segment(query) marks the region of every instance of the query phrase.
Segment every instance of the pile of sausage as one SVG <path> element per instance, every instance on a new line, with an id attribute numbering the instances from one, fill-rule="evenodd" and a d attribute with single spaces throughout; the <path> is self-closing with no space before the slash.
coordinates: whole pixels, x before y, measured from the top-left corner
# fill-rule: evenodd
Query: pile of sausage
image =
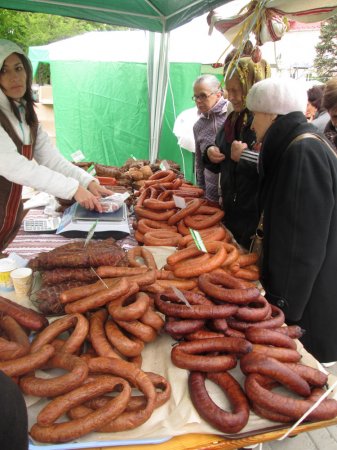
<path id="1" fill-rule="evenodd" d="M 270 304 L 261 294 L 255 283 L 240 277 L 255 272 L 250 268 L 256 259 L 255 254 L 241 254 L 236 246 L 227 242 L 209 240 L 205 244 L 209 253 L 204 254 L 191 245 L 170 255 L 164 268 L 159 270 L 151 253 L 143 246 L 136 247 L 128 251 L 129 268 L 102 266 L 96 271 L 107 285 L 116 277 L 127 277 L 129 287 L 134 280 L 141 285 L 142 294 L 128 299 L 124 306 L 140 311 L 146 304 L 145 298 L 154 299 L 154 307 L 166 316 L 164 330 L 179 342 L 171 350 L 171 361 L 177 366 L 190 371 L 189 382 L 191 400 L 201 416 L 221 432 L 236 433 L 246 425 L 251 407 L 258 415 L 280 422 L 294 422 L 317 398 L 327 380 L 327 376 L 300 363 L 301 355 L 297 350 L 295 339 L 301 337 L 302 330 L 295 326 L 285 327 L 283 311 Z M 218 384 L 232 402 L 233 412 L 222 411 L 211 399 L 205 387 L 206 378 Z M 313 420 L 331 418 L 337 416 L 337 402 L 329 399 L 324 401 L 306 420 Z M 271 388 L 280 384 L 305 397 L 301 399 L 289 398 L 278 394 L 276 402 Z M 236 366 L 238 361 L 247 379 L 244 391 L 228 371 Z M 114 300 L 106 306 L 119 327 L 122 308 Z M 92 300 L 90 294 L 84 302 L 85 310 L 102 307 L 107 298 Z M 79 309 L 70 309 L 68 313 L 83 312 L 82 305 Z M 139 317 L 137 327 L 141 329 L 144 323 Z M 99 297 L 105 293 L 100 285 Z M 69 306 L 78 304 L 75 298 Z M 120 293 L 119 299 L 126 298 Z M 94 289 L 92 284 L 86 289 Z M 302 390 L 297 386 L 302 382 Z M 259 395 L 253 393 L 258 389 Z"/>
<path id="2" fill-rule="evenodd" d="M 258 416 L 279 422 L 293 422 L 300 418 L 324 392 L 323 388 L 327 381 L 327 377 L 324 373 L 300 363 L 301 355 L 297 350 L 295 339 L 301 338 L 303 330 L 296 326 L 285 326 L 283 312 L 264 298 L 253 283 L 235 277 L 221 267 L 198 275 L 198 289 L 174 292 L 157 293 L 155 299 L 155 306 L 166 316 L 165 329 L 178 342 L 171 351 L 171 361 L 177 366 L 189 371 L 189 389 L 191 400 L 201 417 L 223 433 L 236 433 L 244 428 L 249 418 L 250 406 Z M 337 415 L 337 401 L 330 399 L 325 399 L 305 420 L 329 420 Z M 229 412 L 222 410 L 211 398 L 204 383 L 207 378 L 217 384 L 228 398 L 233 411 Z M 236 366 L 239 360 L 242 372 L 246 375 L 244 390 L 228 371 Z M 281 385 L 302 398 L 294 398 L 271 391 L 274 387 Z M 171 262 L 179 251 L 168 258 Z M 199 272 L 193 270 L 195 275 Z"/>
<path id="3" fill-rule="evenodd" d="M 90 241 L 86 247 L 84 244 L 85 240 L 79 240 L 59 247 L 49 252 L 43 252 L 29 262 L 30 267 L 35 271 L 39 271 L 41 276 L 41 284 L 38 289 L 32 293 L 31 299 L 39 310 L 44 314 L 49 315 L 59 315 L 64 314 L 64 308 L 59 299 L 60 293 L 71 288 L 80 286 L 97 281 L 97 276 L 92 268 L 105 264 L 113 266 L 123 266 L 127 265 L 126 253 L 111 239 Z"/>
<path id="4" fill-rule="evenodd" d="M 297 326 L 285 326 L 283 311 L 267 302 L 254 282 L 259 274 L 255 267 L 256 255 L 241 253 L 224 227 L 215 224 L 212 233 L 204 235 L 207 254 L 198 250 L 187 234 L 180 241 L 180 247 L 168 257 L 164 267 L 159 270 L 151 252 L 144 246 L 134 247 L 126 253 L 127 266 L 101 265 L 95 269 L 100 281 L 61 292 L 60 299 L 67 314 L 46 327 L 47 323 L 43 316 L 32 311 L 23 314 L 18 305 L 0 301 L 0 311 L 13 316 L 23 327 L 39 331 L 30 344 L 26 335 L 17 325 L 0 325 L 6 337 L 3 348 L 0 341 L 0 369 L 17 380 L 24 393 L 50 398 L 50 402 L 41 410 L 30 432 L 34 439 L 41 442 L 64 442 L 75 439 L 92 431 L 107 432 L 131 429 L 140 425 L 150 417 L 154 409 L 166 402 L 170 394 L 170 383 L 159 375 L 141 371 L 141 353 L 146 343 L 151 342 L 164 330 L 179 342 L 171 350 L 171 361 L 177 366 L 189 371 L 189 388 L 191 400 L 201 417 L 223 433 L 237 433 L 247 424 L 251 409 L 260 416 L 279 422 L 295 422 L 322 395 L 327 379 L 325 374 L 300 363 L 301 355 L 297 350 L 296 341 L 303 331 Z M 305 420 L 320 420 L 337 416 L 337 402 L 326 398 Z M 232 412 L 225 411 L 212 400 L 206 388 L 206 378 L 215 383 L 224 391 L 232 407 Z M 60 368 L 66 371 L 65 375 L 47 380 L 39 379 L 34 372 L 38 368 Z M 239 363 L 246 377 L 243 389 L 229 371 Z M 280 385 L 296 394 L 296 398 L 274 392 L 273 388 Z M 131 396 L 131 389 L 135 385 L 144 395 L 136 397 Z M 68 416 L 69 422 L 57 422 L 64 413 Z M 62 340 L 62 334 L 70 333 L 66 340 Z"/>
<path id="5" fill-rule="evenodd" d="M 5 314 L 0 320 L 0 329 L 3 335 L 0 339 L 0 370 L 15 380 L 24 394 L 51 399 L 37 415 L 37 421 L 30 430 L 30 436 L 38 442 L 55 443 L 71 441 L 93 431 L 102 433 L 128 430 L 137 427 L 150 418 L 154 410 L 169 400 L 171 389 L 169 382 L 158 374 L 141 371 L 141 352 L 144 346 L 144 341 L 134 335 L 124 336 L 105 309 L 97 309 L 91 314 L 84 315 L 79 313 L 69 314 L 49 324 L 40 314 L 0 297 L 0 311 Z M 36 369 L 62 369 L 66 373 L 52 378 L 40 378 L 36 373 Z M 121 306 L 116 302 L 116 316 L 121 317 L 125 320 Z M 38 331 L 30 342 L 26 331 Z M 59 422 L 59 418 L 65 414 L 69 417 L 67 421 Z M 133 395 L 132 389 L 140 391 L 142 395 Z M 126 305 L 125 309 L 129 317 L 132 312 Z M 146 297 L 139 292 L 138 299 Z M 154 339 L 154 331 L 148 341 Z M 154 316 L 150 312 L 151 324 Z M 159 328 L 159 319 L 156 324 Z"/>
<path id="6" fill-rule="evenodd" d="M 135 237 L 139 243 L 147 245 L 155 245 L 178 246 L 180 238 L 189 233 L 188 226 L 198 230 L 208 228 L 218 223 L 222 218 L 224 214 L 218 207 L 208 206 L 206 201 L 202 198 L 204 194 L 203 190 L 193 185 L 188 183 L 181 178 L 177 178 L 172 170 L 163 171 L 157 172 L 148 179 L 140 190 L 137 202 L 135 208 L 135 214 L 138 220 L 134 225 L 135 230 Z M 178 210 L 173 196 L 182 197 L 187 204 L 184 208 Z"/>

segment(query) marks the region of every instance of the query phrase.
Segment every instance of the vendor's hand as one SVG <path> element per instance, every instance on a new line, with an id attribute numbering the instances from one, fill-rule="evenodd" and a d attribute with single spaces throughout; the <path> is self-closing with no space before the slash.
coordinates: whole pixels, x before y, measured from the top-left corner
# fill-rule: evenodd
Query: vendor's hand
<path id="1" fill-rule="evenodd" d="M 82 186 L 79 186 L 74 196 L 75 200 L 83 207 L 90 210 L 98 210 L 96 211 L 101 212 L 103 211 L 102 206 L 99 200 L 99 196 L 94 195 L 87 189 Z"/>
<path id="2" fill-rule="evenodd" d="M 231 159 L 236 162 L 239 162 L 240 159 L 243 151 L 244 149 L 248 148 L 246 143 L 241 142 L 243 141 L 238 141 L 234 140 L 231 145 Z"/>
<path id="3" fill-rule="evenodd" d="M 207 155 L 209 159 L 212 163 L 220 163 L 225 159 L 225 155 L 221 153 L 219 148 L 216 146 L 212 146 L 207 149 Z"/>
<path id="4" fill-rule="evenodd" d="M 108 196 L 112 194 L 112 191 L 101 185 L 95 181 L 91 181 L 93 182 L 90 182 L 87 189 L 95 196 L 98 197 L 104 196 Z"/>

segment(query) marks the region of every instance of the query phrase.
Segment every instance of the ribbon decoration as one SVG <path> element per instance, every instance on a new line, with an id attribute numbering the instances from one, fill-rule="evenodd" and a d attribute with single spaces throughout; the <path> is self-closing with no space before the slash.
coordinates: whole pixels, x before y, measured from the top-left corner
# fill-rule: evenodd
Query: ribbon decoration
<path id="1" fill-rule="evenodd" d="M 232 45 L 238 50 L 232 59 L 236 60 L 241 56 L 245 44 L 249 38 L 250 34 L 255 35 L 257 45 L 262 45 L 266 42 L 280 40 L 289 28 L 288 19 L 307 23 L 325 20 L 337 14 L 337 5 L 331 6 L 331 0 L 317 0 L 315 3 L 315 8 L 308 9 L 308 4 L 307 0 L 264 0 L 252 0 L 240 10 L 238 14 L 234 16 L 225 18 L 214 11 L 210 12 L 207 18 L 209 26 L 209 34 L 211 34 L 214 28 L 223 34 L 230 43 L 218 60 L 218 62 Z"/>

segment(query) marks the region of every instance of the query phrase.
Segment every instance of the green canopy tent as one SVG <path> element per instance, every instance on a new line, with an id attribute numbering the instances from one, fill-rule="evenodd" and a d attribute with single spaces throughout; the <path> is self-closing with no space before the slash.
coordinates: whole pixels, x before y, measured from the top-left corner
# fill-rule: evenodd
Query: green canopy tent
<path id="1" fill-rule="evenodd" d="M 147 75 L 149 98 L 150 131 L 149 142 L 149 157 L 152 162 L 157 158 L 167 90 L 169 65 L 168 59 L 169 37 L 170 31 L 209 11 L 230 1 L 230 0 L 130 0 L 74 0 L 70 2 L 55 0 L 11 0 L 11 2 L 0 0 L 0 7 L 18 10 L 60 15 L 141 29 L 148 30 L 155 33 L 151 34 L 149 41 L 149 55 L 147 67 Z"/>
<path id="2" fill-rule="evenodd" d="M 147 71 L 149 33 L 141 30 L 133 31 L 90 32 L 43 46 L 29 47 L 29 57 L 34 67 L 41 61 L 50 62 L 54 99 L 54 107 L 58 147 L 68 159 L 76 149 L 81 149 L 87 159 L 105 164 L 120 165 L 131 155 L 140 158 L 148 158 L 149 127 Z M 192 99 L 192 83 L 202 70 L 203 64 L 216 61 L 223 50 L 225 40 L 219 33 L 207 37 L 207 24 L 204 16 L 202 16 L 172 32 L 170 37 L 168 91 L 165 104 L 163 125 L 159 145 L 161 159 L 172 159 L 180 164 L 187 178 L 192 179 L 192 154 L 179 148 L 176 138 L 172 131 L 176 116 L 182 111 L 195 105 Z M 183 39 L 187 34 L 194 43 L 192 47 Z"/>
<path id="3" fill-rule="evenodd" d="M 10 0 L 0 0 L 0 7 L 18 10 L 54 14 L 147 30 L 152 33 L 149 40 L 149 55 L 147 67 L 147 78 L 148 88 L 150 125 L 149 140 L 149 157 L 152 161 L 157 158 L 158 153 L 168 82 L 169 65 L 168 58 L 170 31 L 175 29 L 201 15 L 228 3 L 229 7 L 233 5 L 233 9 L 227 16 L 238 14 L 238 8 L 234 5 L 240 1 L 233 0 L 73 0 L 69 2 L 58 0 Z M 315 17 L 329 17 L 334 9 L 330 4 L 336 5 L 336 1 L 326 0 L 317 0 L 314 5 L 309 5 L 306 0 L 258 0 L 254 3 L 247 0 L 246 4 L 250 4 L 252 15 L 249 26 L 246 30 L 244 38 L 246 38 L 264 14 L 265 8 L 273 8 L 278 11 L 295 16 L 295 20 L 302 20 L 303 12 L 310 6 L 308 17 L 303 21 L 323 20 Z M 233 18 L 236 24 L 237 18 Z"/>

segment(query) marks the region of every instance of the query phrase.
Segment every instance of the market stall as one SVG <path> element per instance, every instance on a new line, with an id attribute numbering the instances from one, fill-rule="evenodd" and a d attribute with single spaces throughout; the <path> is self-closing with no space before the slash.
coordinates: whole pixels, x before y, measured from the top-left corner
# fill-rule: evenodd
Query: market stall
<path id="1" fill-rule="evenodd" d="M 29 260 L 38 284 L 43 279 L 50 295 L 55 285 L 61 286 L 60 273 L 86 274 L 80 259 L 97 246 L 100 250 L 90 262 L 90 267 L 94 267 L 93 285 L 85 281 L 80 300 L 64 304 L 65 310 L 49 312 L 49 323 L 56 323 L 75 314 L 91 320 L 109 309 L 109 314 L 115 314 L 110 303 L 87 307 L 77 306 L 97 283 L 97 274 L 103 281 L 101 290 L 111 277 L 123 271 L 126 280 L 138 280 L 140 292 L 144 295 L 154 296 L 157 314 L 165 319 L 154 334 L 146 340 L 142 355 L 141 371 L 155 373 L 162 378 L 161 384 L 169 383 L 172 391 L 166 401 L 154 410 L 147 421 L 126 431 L 118 430 L 105 433 L 95 432 L 72 438 L 62 438 L 62 442 L 35 433 L 30 445 L 31 450 L 42 448 L 57 450 L 79 448 L 143 448 L 147 444 L 151 444 L 151 448 L 166 449 L 183 448 L 232 449 L 252 443 L 282 438 L 288 433 L 292 435 L 337 423 L 337 419 L 317 420 L 291 428 L 288 424 L 273 421 L 259 416 L 251 410 L 247 421 L 237 432 L 220 430 L 206 419 L 194 405 L 188 387 L 190 372 L 175 355 L 182 344 L 181 336 L 177 335 L 177 330 L 168 327 L 168 304 L 162 301 L 168 294 L 167 289 L 179 288 L 189 305 L 185 309 L 191 309 L 192 299 L 201 293 L 200 289 L 207 291 L 207 277 L 219 272 L 219 268 L 230 276 L 225 264 L 236 255 L 236 261 L 242 261 L 237 269 L 258 279 L 251 264 L 255 255 L 240 254 L 231 238 L 229 231 L 219 225 L 222 211 L 204 206 L 201 190 L 188 183 L 168 169 L 158 171 L 144 180 L 134 200 L 133 205 L 137 220 L 130 235 L 115 244 L 99 240 L 92 241 L 87 251 L 82 249 L 83 239 L 69 240 L 59 235 L 27 234 L 22 228 L 18 236 L 8 248 L 7 253 L 15 252 Z M 23 374 L 21 383 L 26 392 L 26 399 L 29 415 L 29 426 L 33 431 L 39 412 L 51 401 L 38 394 L 28 382 L 29 377 Z M 188 234 L 181 234 L 184 223 L 198 229 L 211 256 L 205 270 L 205 254 L 196 249 L 190 253 L 191 247 L 183 248 L 191 240 Z M 310 371 L 310 367 L 321 370 L 321 366 L 303 348 L 297 339 L 295 349 L 283 349 Z M 230 404 L 221 390 L 214 384 L 208 382 L 207 389 L 212 399 L 226 411 L 230 410 Z M 167 190 L 174 187 L 179 193 L 181 198 L 194 196 L 188 207 L 181 209 L 176 207 L 168 197 Z M 36 284 L 29 297 L 18 300 L 21 304 L 42 311 L 41 304 L 36 302 Z M 201 263 L 183 267 L 184 278 L 181 273 L 180 255 L 186 251 Z M 147 230 L 143 227 L 154 224 L 157 214 L 166 214 L 169 210 L 168 219 L 159 222 L 161 230 L 166 229 L 165 233 Z M 245 358 L 241 356 L 241 362 L 228 371 L 243 387 L 245 378 L 240 366 Z M 207 228 L 200 228 L 197 223 L 202 219 L 196 214 L 198 210 L 209 214 L 203 216 L 203 222 L 207 219 L 212 235 L 210 243 Z M 36 371 L 40 390 L 44 379 L 55 376 L 54 371 Z M 245 284 L 253 299 L 260 293 L 248 279 Z M 36 331 L 33 336 L 33 350 L 38 352 L 39 335 L 43 336 L 44 331 Z M 277 311 L 271 319 L 263 319 L 267 327 L 268 320 L 275 320 L 284 325 L 281 313 Z M 178 233 L 178 240 L 174 246 L 166 241 L 156 243 L 155 239 L 174 239 Z M 114 264 L 104 250 L 104 246 L 114 249 Z M 56 301 L 75 290 L 69 286 L 60 293 Z M 117 266 L 123 254 L 127 255 L 128 265 Z M 159 200 L 154 194 L 155 189 L 165 194 L 166 200 Z M 26 217 L 41 214 L 41 210 L 31 210 Z M 191 291 L 196 288 L 195 277 L 199 279 L 199 294 Z M 330 374 L 328 381 L 329 388 L 333 387 L 335 380 Z M 227 247 L 227 255 L 218 260 L 220 252 Z M 226 326 L 217 336 L 226 339 Z M 236 319 L 231 319 L 226 312 L 227 322 L 234 326 Z M 17 300 L 15 292 L 3 296 Z M 148 252 L 153 256 L 156 269 L 152 265 Z M 174 226 L 179 226 L 180 231 L 171 233 Z M 55 302 L 55 298 L 48 297 L 45 302 Z M 221 309 L 223 305 L 213 306 L 212 310 Z M 72 266 L 71 261 L 76 257 L 76 265 Z M 63 256 L 63 248 L 67 251 L 65 260 Z M 177 323 L 179 327 L 183 321 L 182 317 Z M 290 419 L 291 426 L 297 419 Z M 264 308 L 256 308 L 254 312 L 260 311 Z M 166 186 L 166 191 L 161 190 L 161 186 Z M 131 275 L 140 270 L 140 275 Z M 54 282 L 47 281 L 47 275 L 50 281 L 54 276 Z M 121 278 L 118 286 L 124 285 Z M 206 357 L 211 362 L 212 355 Z M 91 335 L 92 345 L 95 338 Z M 130 270 L 130 279 L 126 274 Z M 235 297 L 235 288 L 231 293 Z M 41 439 L 49 442 L 40 443 Z M 164 210 L 162 202 L 166 202 Z"/>
<path id="2" fill-rule="evenodd" d="M 299 341 L 303 330 L 285 325 L 283 311 L 266 300 L 259 282 L 258 254 L 244 252 L 233 239 L 230 231 L 222 225 L 223 210 L 204 201 L 202 189 L 190 183 L 169 164 L 144 176 L 139 167 L 128 167 L 129 178 L 139 182 L 133 200 L 132 241 L 118 243 L 111 239 L 55 241 L 54 248 L 34 255 L 26 250 L 36 283 L 27 297 L 19 299 L 16 294 L 3 294 L 15 300 L 14 304 L 0 299 L 20 342 L 6 332 L 7 339 L 21 353 L 0 362 L 0 369 L 16 379 L 25 395 L 29 414 L 30 448 L 52 450 L 78 448 L 138 448 L 138 444 L 150 444 L 158 448 L 234 448 L 256 442 L 262 442 L 337 423 L 337 402 L 334 398 L 336 382 L 303 348 Z M 49 296 L 36 300 L 37 292 L 42 288 Z M 6 251 L 14 250 L 18 241 L 14 240 Z M 135 387 L 145 395 L 130 395 Z M 32 330 L 30 342 L 23 328 Z M 78 284 L 61 286 L 64 280 Z M 66 414 L 67 418 L 61 423 L 57 420 Z M 296 426 L 306 419 L 309 424 Z M 280 391 L 272 391 L 276 384 Z"/>

